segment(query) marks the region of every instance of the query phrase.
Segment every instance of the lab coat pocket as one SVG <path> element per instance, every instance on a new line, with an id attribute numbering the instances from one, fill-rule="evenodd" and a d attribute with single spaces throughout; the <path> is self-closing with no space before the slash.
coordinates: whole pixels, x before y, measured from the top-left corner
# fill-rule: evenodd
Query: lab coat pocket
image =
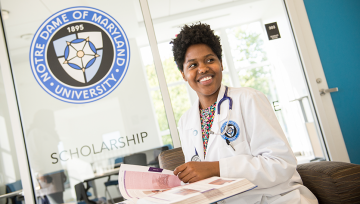
<path id="1" fill-rule="evenodd" d="M 230 147 L 232 151 L 234 151 L 234 154 L 237 155 L 251 155 L 250 149 L 249 147 L 249 143 L 248 145 L 247 141 L 238 141 L 234 140 L 236 141 L 231 142 L 231 145 L 234 147 L 235 151 L 234 150 Z"/>

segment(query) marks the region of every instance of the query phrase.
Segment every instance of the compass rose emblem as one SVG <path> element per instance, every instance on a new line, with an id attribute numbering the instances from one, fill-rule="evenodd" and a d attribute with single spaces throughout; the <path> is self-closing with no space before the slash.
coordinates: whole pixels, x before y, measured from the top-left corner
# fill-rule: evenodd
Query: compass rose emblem
<path id="1" fill-rule="evenodd" d="M 97 52 L 97 51 L 94 45 L 89 39 L 89 37 L 85 38 L 87 39 L 77 39 L 70 42 L 66 42 L 67 44 L 65 51 L 64 56 L 66 60 L 62 64 L 67 64 L 71 67 L 77 70 L 81 70 L 85 73 L 85 70 L 91 66 L 92 66 L 96 59 L 96 58 L 100 56 Z M 87 81 L 85 75 L 84 76 L 84 81 Z"/>
<path id="2" fill-rule="evenodd" d="M 102 58 L 103 49 L 102 36 L 100 32 L 83 32 L 76 35 L 72 35 L 66 36 L 54 41 L 54 48 L 57 54 L 59 63 L 61 63 L 62 68 L 66 71 L 67 74 L 77 81 L 84 84 L 89 82 L 96 74 L 100 66 Z"/>

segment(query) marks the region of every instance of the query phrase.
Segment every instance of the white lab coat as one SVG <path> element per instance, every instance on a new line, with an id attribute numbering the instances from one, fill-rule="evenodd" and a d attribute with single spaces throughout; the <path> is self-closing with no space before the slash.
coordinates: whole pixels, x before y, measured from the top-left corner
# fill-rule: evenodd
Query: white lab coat
<path id="1" fill-rule="evenodd" d="M 192 156 L 195 155 L 195 147 L 199 156 L 202 161 L 219 161 L 220 167 L 220 176 L 230 178 L 245 178 L 258 186 L 255 189 L 227 199 L 225 203 L 297 203 L 302 204 L 309 203 L 314 204 L 318 202 L 315 196 L 303 185 L 300 176 L 296 170 L 297 161 L 289 145 L 271 106 L 265 95 L 258 91 L 251 88 L 230 88 L 228 94 L 233 100 L 232 110 L 230 116 L 230 120 L 236 122 L 240 128 L 240 133 L 238 137 L 232 144 L 235 149 L 235 152 L 219 134 L 219 124 L 220 126 L 227 121 L 227 114 L 229 114 L 229 104 L 228 100 L 222 103 L 220 108 L 221 114 L 217 115 L 217 109 L 211 130 L 216 134 L 210 134 L 205 159 L 204 156 L 199 109 L 199 101 L 197 100 L 192 107 L 181 118 L 179 122 L 179 130 L 182 147 L 186 162 L 191 161 Z M 217 105 L 224 94 L 225 86 L 222 85 L 217 100 Z M 218 124 L 217 120 L 220 116 Z"/>

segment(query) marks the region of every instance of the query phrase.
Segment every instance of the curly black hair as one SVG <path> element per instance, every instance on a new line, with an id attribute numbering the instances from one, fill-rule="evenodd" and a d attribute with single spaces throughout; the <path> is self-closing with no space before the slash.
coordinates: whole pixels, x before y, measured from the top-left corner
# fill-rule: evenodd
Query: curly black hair
<path id="1" fill-rule="evenodd" d="M 200 22 L 189 26 L 185 25 L 181 28 L 181 32 L 177 35 L 178 36 L 169 43 L 174 45 L 172 48 L 174 59 L 180 71 L 183 72 L 183 65 L 185 58 L 185 54 L 189 46 L 196 44 L 205 44 L 209 46 L 219 59 L 222 62 L 222 48 L 220 42 L 220 37 L 214 34 L 214 32 L 208 24 L 204 24 Z"/>

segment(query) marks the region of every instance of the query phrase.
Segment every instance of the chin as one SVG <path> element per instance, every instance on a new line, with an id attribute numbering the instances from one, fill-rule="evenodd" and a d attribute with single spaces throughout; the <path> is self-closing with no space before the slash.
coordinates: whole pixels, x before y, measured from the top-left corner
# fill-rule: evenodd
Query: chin
<path id="1" fill-rule="evenodd" d="M 219 86 L 213 87 L 209 87 L 208 89 L 206 88 L 200 89 L 198 92 L 203 95 L 206 96 L 210 96 L 216 93 L 217 93 L 217 92 L 220 88 L 220 84 Z"/>

